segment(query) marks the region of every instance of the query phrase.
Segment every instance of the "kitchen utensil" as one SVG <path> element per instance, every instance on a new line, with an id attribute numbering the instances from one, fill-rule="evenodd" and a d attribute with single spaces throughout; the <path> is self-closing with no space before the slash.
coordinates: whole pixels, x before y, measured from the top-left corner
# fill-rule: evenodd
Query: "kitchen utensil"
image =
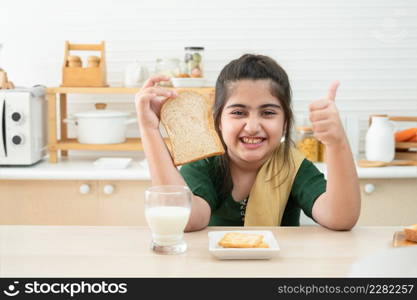
<path id="1" fill-rule="evenodd" d="M 149 72 L 147 67 L 143 65 L 137 60 L 135 62 L 128 65 L 125 70 L 124 79 L 124 86 L 127 87 L 138 87 L 142 86 L 144 82 L 149 76 Z"/>
<path id="2" fill-rule="evenodd" d="M 199 78 L 204 77 L 204 63 L 203 65 L 204 59 L 203 61 L 204 55 L 204 47 L 186 47 L 184 48 L 185 52 L 185 58 L 184 60 L 186 67 L 187 74 L 191 77 L 194 77 Z"/>
<path id="3" fill-rule="evenodd" d="M 314 135 L 312 127 L 308 126 L 298 126 L 297 129 L 297 140 L 296 145 L 298 150 L 304 154 L 306 158 L 312 162 L 318 162 L 319 160 L 320 147 L 320 143 L 318 139 Z"/>
<path id="4" fill-rule="evenodd" d="M 395 147 L 394 126 L 392 122 L 388 119 L 388 116 L 384 115 L 380 115 L 376 116 L 372 116 L 371 123 L 366 135 L 365 144 L 365 151 L 366 159 L 370 161 L 378 161 L 389 162 L 393 160 L 395 155 Z"/>
<path id="5" fill-rule="evenodd" d="M 147 222 L 152 234 L 152 240 L 151 249 L 156 252 L 163 254 L 177 254 L 185 252 L 187 248 L 187 244 L 184 240 L 183 235 L 184 229 L 188 221 L 190 215 L 192 194 L 190 190 L 187 186 L 175 185 L 166 185 L 162 186 L 155 186 L 148 188 L 145 192 L 145 215 Z"/>
<path id="6" fill-rule="evenodd" d="M 126 125 L 136 123 L 137 119 L 135 118 L 129 118 L 130 113 L 126 112 L 116 111 L 101 109 L 97 109 L 94 111 L 82 112 L 76 113 L 72 116 L 64 120 L 65 123 L 70 123 L 77 126 L 78 138 L 79 143 L 86 144 L 116 144 L 125 142 L 126 138 Z M 101 107 L 97 105 L 96 108 Z"/>
<path id="7" fill-rule="evenodd" d="M 89 56 L 88 59 L 88 67 L 91 68 L 97 67 L 99 66 L 100 58 L 97 56 Z"/>
<path id="8" fill-rule="evenodd" d="M 212 231 L 208 232 L 209 242 L 209 252 L 216 257 L 220 259 L 270 259 L 274 257 L 278 256 L 280 249 L 279 245 L 271 231 L 256 231 L 252 230 L 248 231 L 242 231 Z M 218 245 L 219 240 L 228 232 L 238 232 L 245 233 L 260 234 L 264 236 L 263 241 L 270 247 L 266 248 L 224 248 Z"/>
<path id="9" fill-rule="evenodd" d="M 395 160 L 390 162 L 376 161 L 362 160 L 358 160 L 360 161 L 357 161 L 358 166 L 361 167 L 365 168 L 368 167 L 376 167 L 395 166 L 417 166 L 417 161 L 403 160 Z"/>
<path id="10" fill-rule="evenodd" d="M 45 88 L 41 86 L 37 86 L 30 88 L 21 88 L 0 90 L 0 165 L 31 165 L 42 159 L 46 155 L 47 137 L 47 131 L 46 124 L 47 120 L 46 113 L 47 103 L 45 95 Z"/>
<path id="11" fill-rule="evenodd" d="M 417 244 L 416 242 L 408 241 L 405 237 L 405 235 L 403 231 L 396 231 L 393 236 L 393 247 L 413 246 L 417 246 Z"/>
<path id="12" fill-rule="evenodd" d="M 64 62 L 62 72 L 62 87 L 107 87 L 106 72 L 105 47 L 104 40 L 99 44 L 71 44 L 66 40 L 65 45 Z M 80 60 L 72 61 L 73 63 L 69 64 L 68 57 L 75 57 L 70 55 L 70 51 L 99 51 L 100 53 L 98 60 L 95 57 L 94 61 L 89 61 L 89 67 L 82 67 Z M 93 67 L 93 65 L 97 65 L 97 67 Z"/>

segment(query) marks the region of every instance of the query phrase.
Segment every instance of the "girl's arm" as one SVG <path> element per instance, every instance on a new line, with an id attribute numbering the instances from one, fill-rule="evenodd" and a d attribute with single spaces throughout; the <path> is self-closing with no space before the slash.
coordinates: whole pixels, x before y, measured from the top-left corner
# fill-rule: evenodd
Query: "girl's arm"
<path id="1" fill-rule="evenodd" d="M 157 82 L 170 80 L 165 76 L 157 76 L 149 78 L 135 98 L 135 102 L 143 147 L 149 166 L 153 186 L 158 185 L 187 185 L 173 162 L 159 129 L 159 117 L 161 108 L 165 101 L 171 97 L 176 97 L 176 92 L 154 86 Z M 209 222 L 211 210 L 207 202 L 200 197 L 193 195 L 190 218 L 186 226 L 185 231 L 193 231 L 205 228 Z"/>
<path id="2" fill-rule="evenodd" d="M 314 205 L 312 210 L 313 218 L 320 224 L 330 229 L 337 230 L 350 230 L 356 223 L 359 217 L 361 203 L 359 183 L 355 165 L 348 141 L 341 123 L 335 103 L 336 92 L 339 82 L 334 82 L 331 86 L 326 99 L 313 102 L 310 106 L 310 119 L 312 123 L 314 134 L 320 141 L 326 145 L 327 181 L 327 185 L 326 192 L 319 196 Z"/>

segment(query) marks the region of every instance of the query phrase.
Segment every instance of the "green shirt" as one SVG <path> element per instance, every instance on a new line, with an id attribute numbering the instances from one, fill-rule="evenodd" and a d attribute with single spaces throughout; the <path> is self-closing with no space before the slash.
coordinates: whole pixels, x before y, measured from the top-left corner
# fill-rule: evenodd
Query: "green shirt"
<path id="1" fill-rule="evenodd" d="M 219 164 L 219 156 L 208 158 L 187 164 L 181 167 L 180 172 L 187 184 L 194 194 L 206 200 L 211 209 L 211 214 L 209 226 L 243 226 L 241 203 L 234 201 L 231 194 L 222 195 L 219 189 L 222 178 L 217 172 Z M 326 181 L 322 173 L 308 160 L 304 159 L 299 168 L 293 183 L 292 189 L 282 219 L 281 226 L 299 226 L 300 211 L 302 210 L 308 216 L 312 219 L 312 208 L 315 201 L 320 195 L 326 191 Z"/>

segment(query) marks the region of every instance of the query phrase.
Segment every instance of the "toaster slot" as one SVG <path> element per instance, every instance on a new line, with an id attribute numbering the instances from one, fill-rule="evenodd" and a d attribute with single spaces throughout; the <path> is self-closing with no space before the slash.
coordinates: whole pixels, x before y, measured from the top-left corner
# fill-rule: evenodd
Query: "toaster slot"
<path id="1" fill-rule="evenodd" d="M 5 99 L 1 99 L 0 106 L 1 112 L 0 110 L 1 124 L 0 123 L 1 128 L 0 133 L 2 138 L 1 139 L 2 144 L 1 145 L 0 154 L 1 154 L 5 157 L 7 157 L 7 147 L 6 140 L 7 142 L 6 135 L 6 104 Z"/>

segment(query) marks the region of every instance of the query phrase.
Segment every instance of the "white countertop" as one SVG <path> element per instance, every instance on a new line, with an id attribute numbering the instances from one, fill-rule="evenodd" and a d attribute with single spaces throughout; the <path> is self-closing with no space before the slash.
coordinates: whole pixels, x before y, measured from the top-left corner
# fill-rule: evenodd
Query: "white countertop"
<path id="1" fill-rule="evenodd" d="M 95 156 L 81 155 L 72 155 L 59 159 L 58 164 L 49 163 L 46 158 L 38 163 L 31 166 L 0 166 L 0 179 L 27 180 L 41 180 L 45 179 L 62 180 L 150 180 L 150 176 L 148 166 L 143 156 L 122 156 L 132 158 L 132 162 L 127 168 L 121 169 L 107 169 L 95 166 L 94 161 L 100 157 Z M 358 174 L 360 179 L 369 178 L 417 178 L 417 166 L 410 166 L 398 167 L 395 166 L 391 167 L 369 168 L 358 168 Z M 317 163 L 316 165 L 320 171 L 326 174 L 326 165 L 323 163 Z"/>
<path id="2" fill-rule="evenodd" d="M 416 277 L 417 269 L 409 264 L 417 259 L 413 246 L 393 248 L 392 242 L 394 233 L 401 230 L 401 227 L 356 227 L 349 231 L 332 231 L 320 226 L 282 227 L 245 227 L 246 230 L 270 230 L 279 244 L 279 256 L 266 260 L 219 260 L 210 253 L 208 232 L 223 230 L 240 231 L 243 227 L 208 227 L 200 231 L 184 233 L 184 238 L 188 247 L 185 253 L 178 255 L 161 255 L 153 253 L 150 249 L 151 234 L 148 227 L 70 226 L 0 226 L 0 277 L 220 277 L 380 277 Z"/>

